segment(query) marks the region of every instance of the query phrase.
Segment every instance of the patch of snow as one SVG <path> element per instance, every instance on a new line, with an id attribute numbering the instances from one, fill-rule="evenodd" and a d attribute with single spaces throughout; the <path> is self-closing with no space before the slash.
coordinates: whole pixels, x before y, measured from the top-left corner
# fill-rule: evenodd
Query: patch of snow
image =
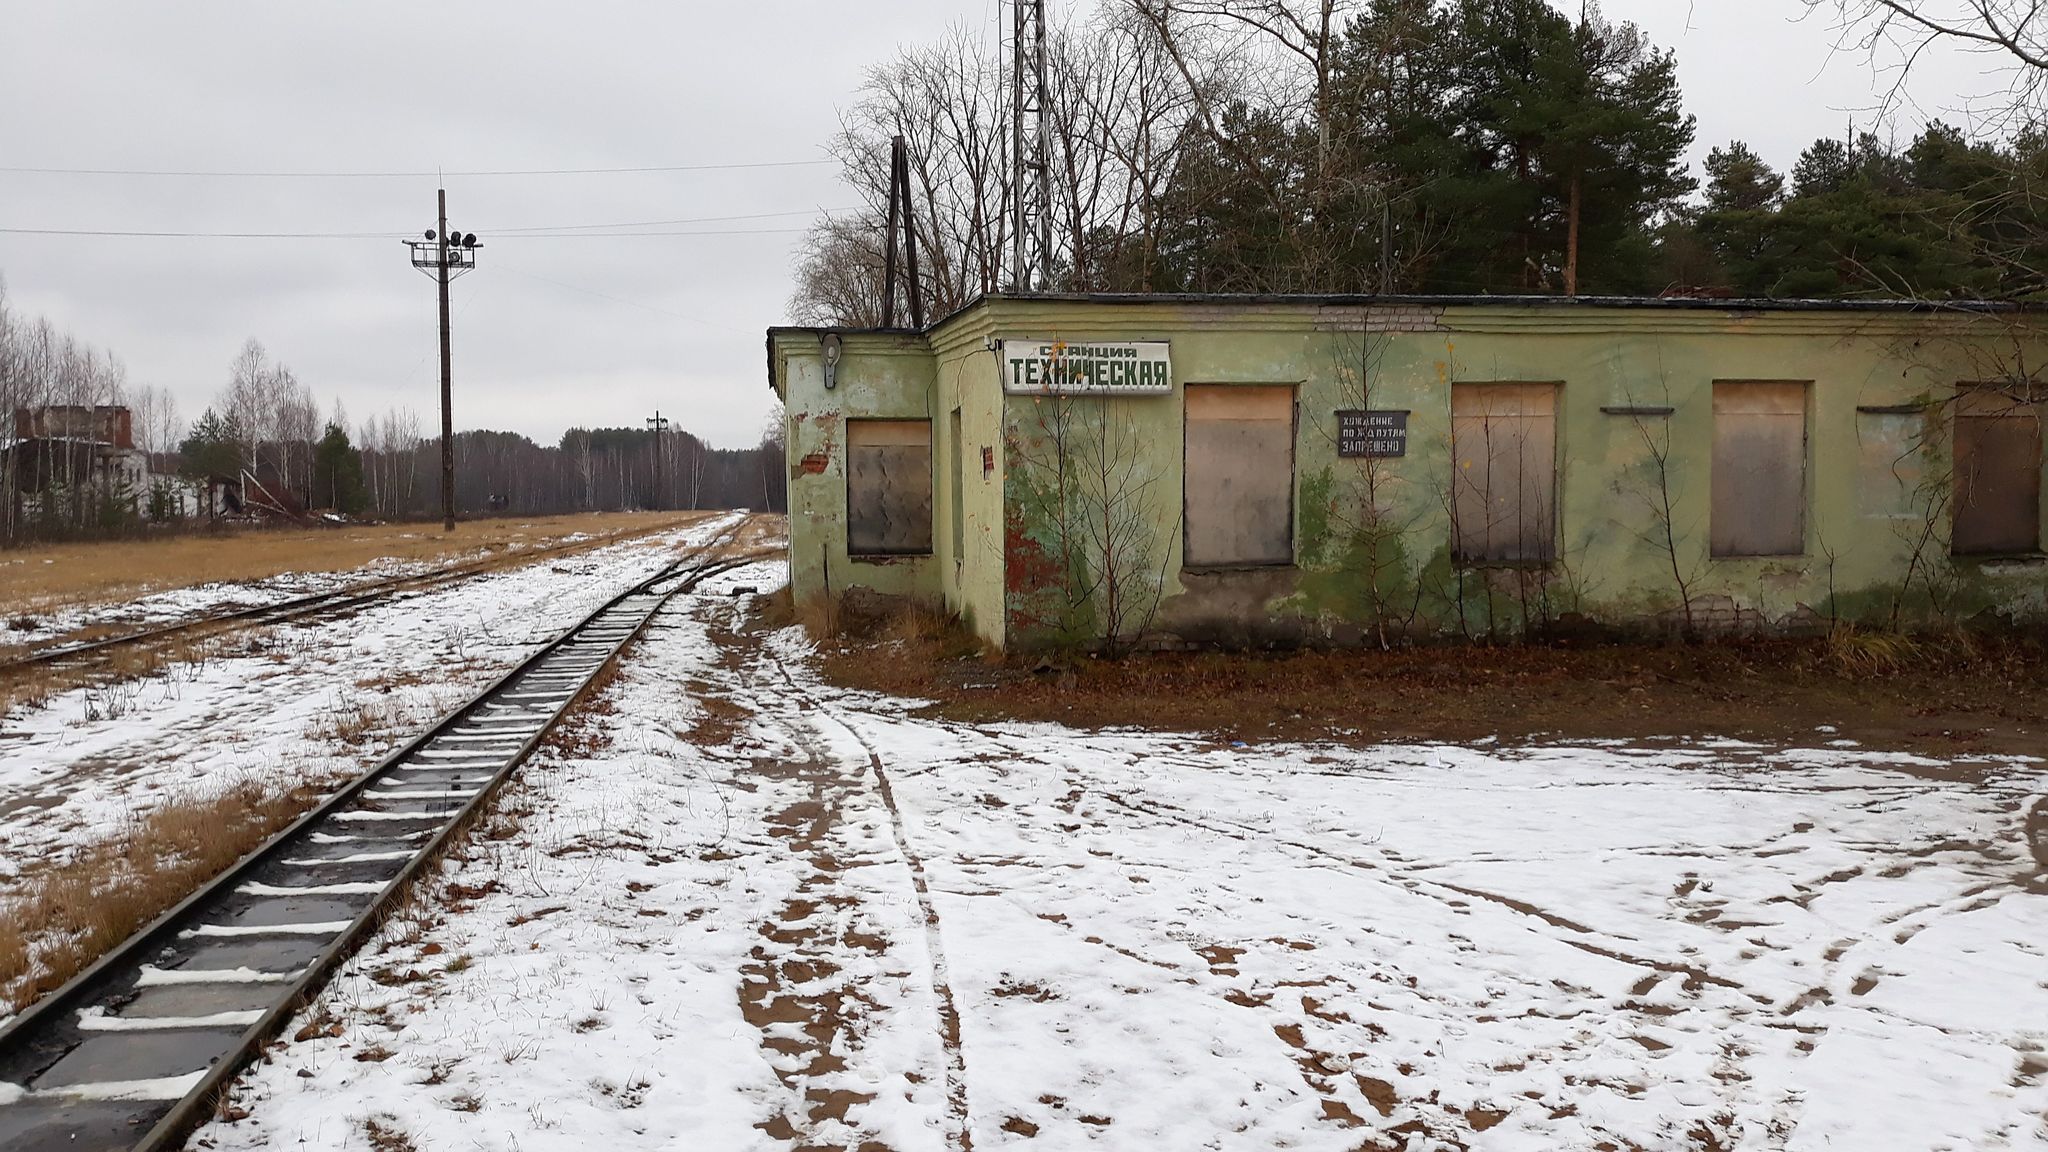
<path id="1" fill-rule="evenodd" d="M 299 979 L 301 971 L 274 973 L 245 968 L 200 970 L 166 969 L 144 966 L 139 973 L 136 986 L 140 988 L 219 983 L 270 983 L 287 984 Z"/>
<path id="2" fill-rule="evenodd" d="M 202 1016 L 158 1018 L 146 1017 L 119 1017 L 106 1015 L 102 1006 L 93 1006 L 78 1013 L 77 1025 L 83 1032 L 128 1032 L 161 1031 L 200 1027 L 232 1027 L 245 1028 L 256 1023 L 263 1015 L 263 1010 L 227 1011 Z"/>
<path id="3" fill-rule="evenodd" d="M 310 786 L 322 792 L 340 786 L 637 579 L 653 575 L 684 546 L 707 543 L 738 520 L 730 514 L 571 557 L 487 573 L 445 588 L 375 602 L 350 615 L 239 635 L 225 651 L 194 663 L 172 664 L 150 678 L 59 693 L 39 709 L 0 718 L 6 753 L 0 760 L 0 900 L 12 894 L 25 867 L 63 861 L 79 849 L 127 835 L 149 811 L 182 800 L 203 800 L 242 786 L 270 794 Z"/>
<path id="4" fill-rule="evenodd" d="M 106 1081 L 68 1086 L 37 1092 L 37 1096 L 77 1100 L 116 1101 L 176 1101 L 192 1091 L 207 1074 L 204 1069 L 190 1074 L 156 1079 L 125 1081 Z"/>
<path id="5" fill-rule="evenodd" d="M 545 750 L 513 782 L 504 802 L 521 820 L 505 839 L 476 839 L 417 921 L 389 924 L 312 1009 L 344 1021 L 343 1033 L 287 1044 L 234 1089 L 251 1118 L 202 1133 L 218 1149 L 344 1143 L 364 1116 L 391 1117 L 421 1146 L 777 1149 L 878 1143 L 905 1152 L 974 1146 L 1351 1149 L 1464 1147 L 1500 1152 L 1568 1147 L 2019 1147 L 2048 1140 L 2048 898 L 2026 837 L 2026 812 L 2048 794 L 2048 773 L 2032 758 L 1933 759 L 1860 748 L 1770 746 L 1748 741 L 1223 746 L 1200 734 L 1082 731 L 1049 724 L 952 725 L 892 700 L 826 686 L 800 632 L 734 641 L 738 608 L 719 587 L 774 582 L 750 568 L 657 616 L 593 723 L 604 739 Z M 397 1053 L 381 1062 L 346 1058 L 371 1043 Z"/>

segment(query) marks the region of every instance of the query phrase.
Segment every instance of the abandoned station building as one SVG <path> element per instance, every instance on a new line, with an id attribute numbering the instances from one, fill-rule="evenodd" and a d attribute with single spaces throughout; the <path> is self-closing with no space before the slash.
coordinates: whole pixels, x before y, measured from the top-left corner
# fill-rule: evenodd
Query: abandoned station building
<path id="1" fill-rule="evenodd" d="M 770 383 L 785 403 L 793 593 L 800 601 L 903 597 L 945 607 L 997 647 L 1073 644 L 1337 644 L 1573 627 L 1793 630 L 1852 620 L 2037 618 L 2048 614 L 2038 373 L 2048 364 L 2048 313 L 1994 306 L 1656 299 L 1093 296 L 987 296 L 919 332 L 776 327 L 767 335 Z"/>

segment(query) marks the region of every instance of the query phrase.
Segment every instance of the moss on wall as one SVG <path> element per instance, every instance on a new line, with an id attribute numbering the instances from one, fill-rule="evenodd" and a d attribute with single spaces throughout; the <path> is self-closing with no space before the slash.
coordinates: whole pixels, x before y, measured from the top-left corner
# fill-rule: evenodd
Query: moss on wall
<path id="1" fill-rule="evenodd" d="M 1275 611 L 1293 611 L 1315 620 L 1319 637 L 1336 642 L 1362 638 L 1385 644 L 1402 637 L 1437 630 L 1442 622 L 1423 615 L 1420 573 L 1408 553 L 1409 537 L 1382 515 L 1370 514 L 1366 486 L 1355 474 L 1340 482 L 1337 467 L 1326 466 L 1305 477 L 1300 484 L 1299 541 L 1301 576 L 1296 594 L 1275 606 Z M 1358 471 L 1346 461 L 1345 474 Z"/>

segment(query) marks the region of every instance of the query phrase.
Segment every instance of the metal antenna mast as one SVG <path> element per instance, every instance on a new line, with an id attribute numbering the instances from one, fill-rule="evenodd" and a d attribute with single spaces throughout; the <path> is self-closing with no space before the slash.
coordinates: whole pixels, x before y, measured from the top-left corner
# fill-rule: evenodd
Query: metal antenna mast
<path id="1" fill-rule="evenodd" d="M 442 485 L 444 531 L 453 532 L 456 524 L 452 414 L 452 380 L 449 291 L 450 281 L 475 267 L 475 251 L 480 245 L 475 234 L 450 233 L 447 225 L 446 196 L 444 187 L 437 195 L 438 227 L 425 232 L 425 240 L 407 240 L 413 265 L 437 280 L 439 317 Z"/>
<path id="2" fill-rule="evenodd" d="M 1050 131 L 1050 102 L 1047 75 L 1045 0 L 1013 0 L 1013 73 L 1012 77 L 1013 145 L 1012 165 L 1013 245 L 1010 289 L 1014 292 L 1035 292 L 1049 287 L 1052 259 L 1052 215 L 1049 155 Z"/>

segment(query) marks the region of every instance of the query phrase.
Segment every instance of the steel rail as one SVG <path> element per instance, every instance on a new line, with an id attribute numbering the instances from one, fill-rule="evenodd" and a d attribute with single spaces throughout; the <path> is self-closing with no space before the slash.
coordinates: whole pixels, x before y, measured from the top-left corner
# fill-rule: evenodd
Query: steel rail
<path id="1" fill-rule="evenodd" d="M 206 1118 L 224 1087 L 322 986 L 430 861 L 464 828 L 667 602 L 710 577 L 759 558 L 716 555 L 737 537 L 744 520 L 623 591 L 70 980 L 0 1028 L 0 1146 L 12 1152 L 166 1152 Z M 417 848 L 357 853 L 350 846 L 422 840 Z M 278 885 L 280 879 L 325 882 Z"/>
<path id="2" fill-rule="evenodd" d="M 0 661 L 0 676 L 67 660 L 96 656 L 123 647 L 164 641 L 217 626 L 259 627 L 344 610 L 403 593 L 429 590 L 497 569 L 511 561 L 525 563 L 584 552 L 636 539 L 660 528 L 596 539 L 555 544 L 506 556 L 493 556 L 456 565 L 371 581 L 342 588 L 262 604 L 204 614 L 120 634 L 52 646 Z"/>

